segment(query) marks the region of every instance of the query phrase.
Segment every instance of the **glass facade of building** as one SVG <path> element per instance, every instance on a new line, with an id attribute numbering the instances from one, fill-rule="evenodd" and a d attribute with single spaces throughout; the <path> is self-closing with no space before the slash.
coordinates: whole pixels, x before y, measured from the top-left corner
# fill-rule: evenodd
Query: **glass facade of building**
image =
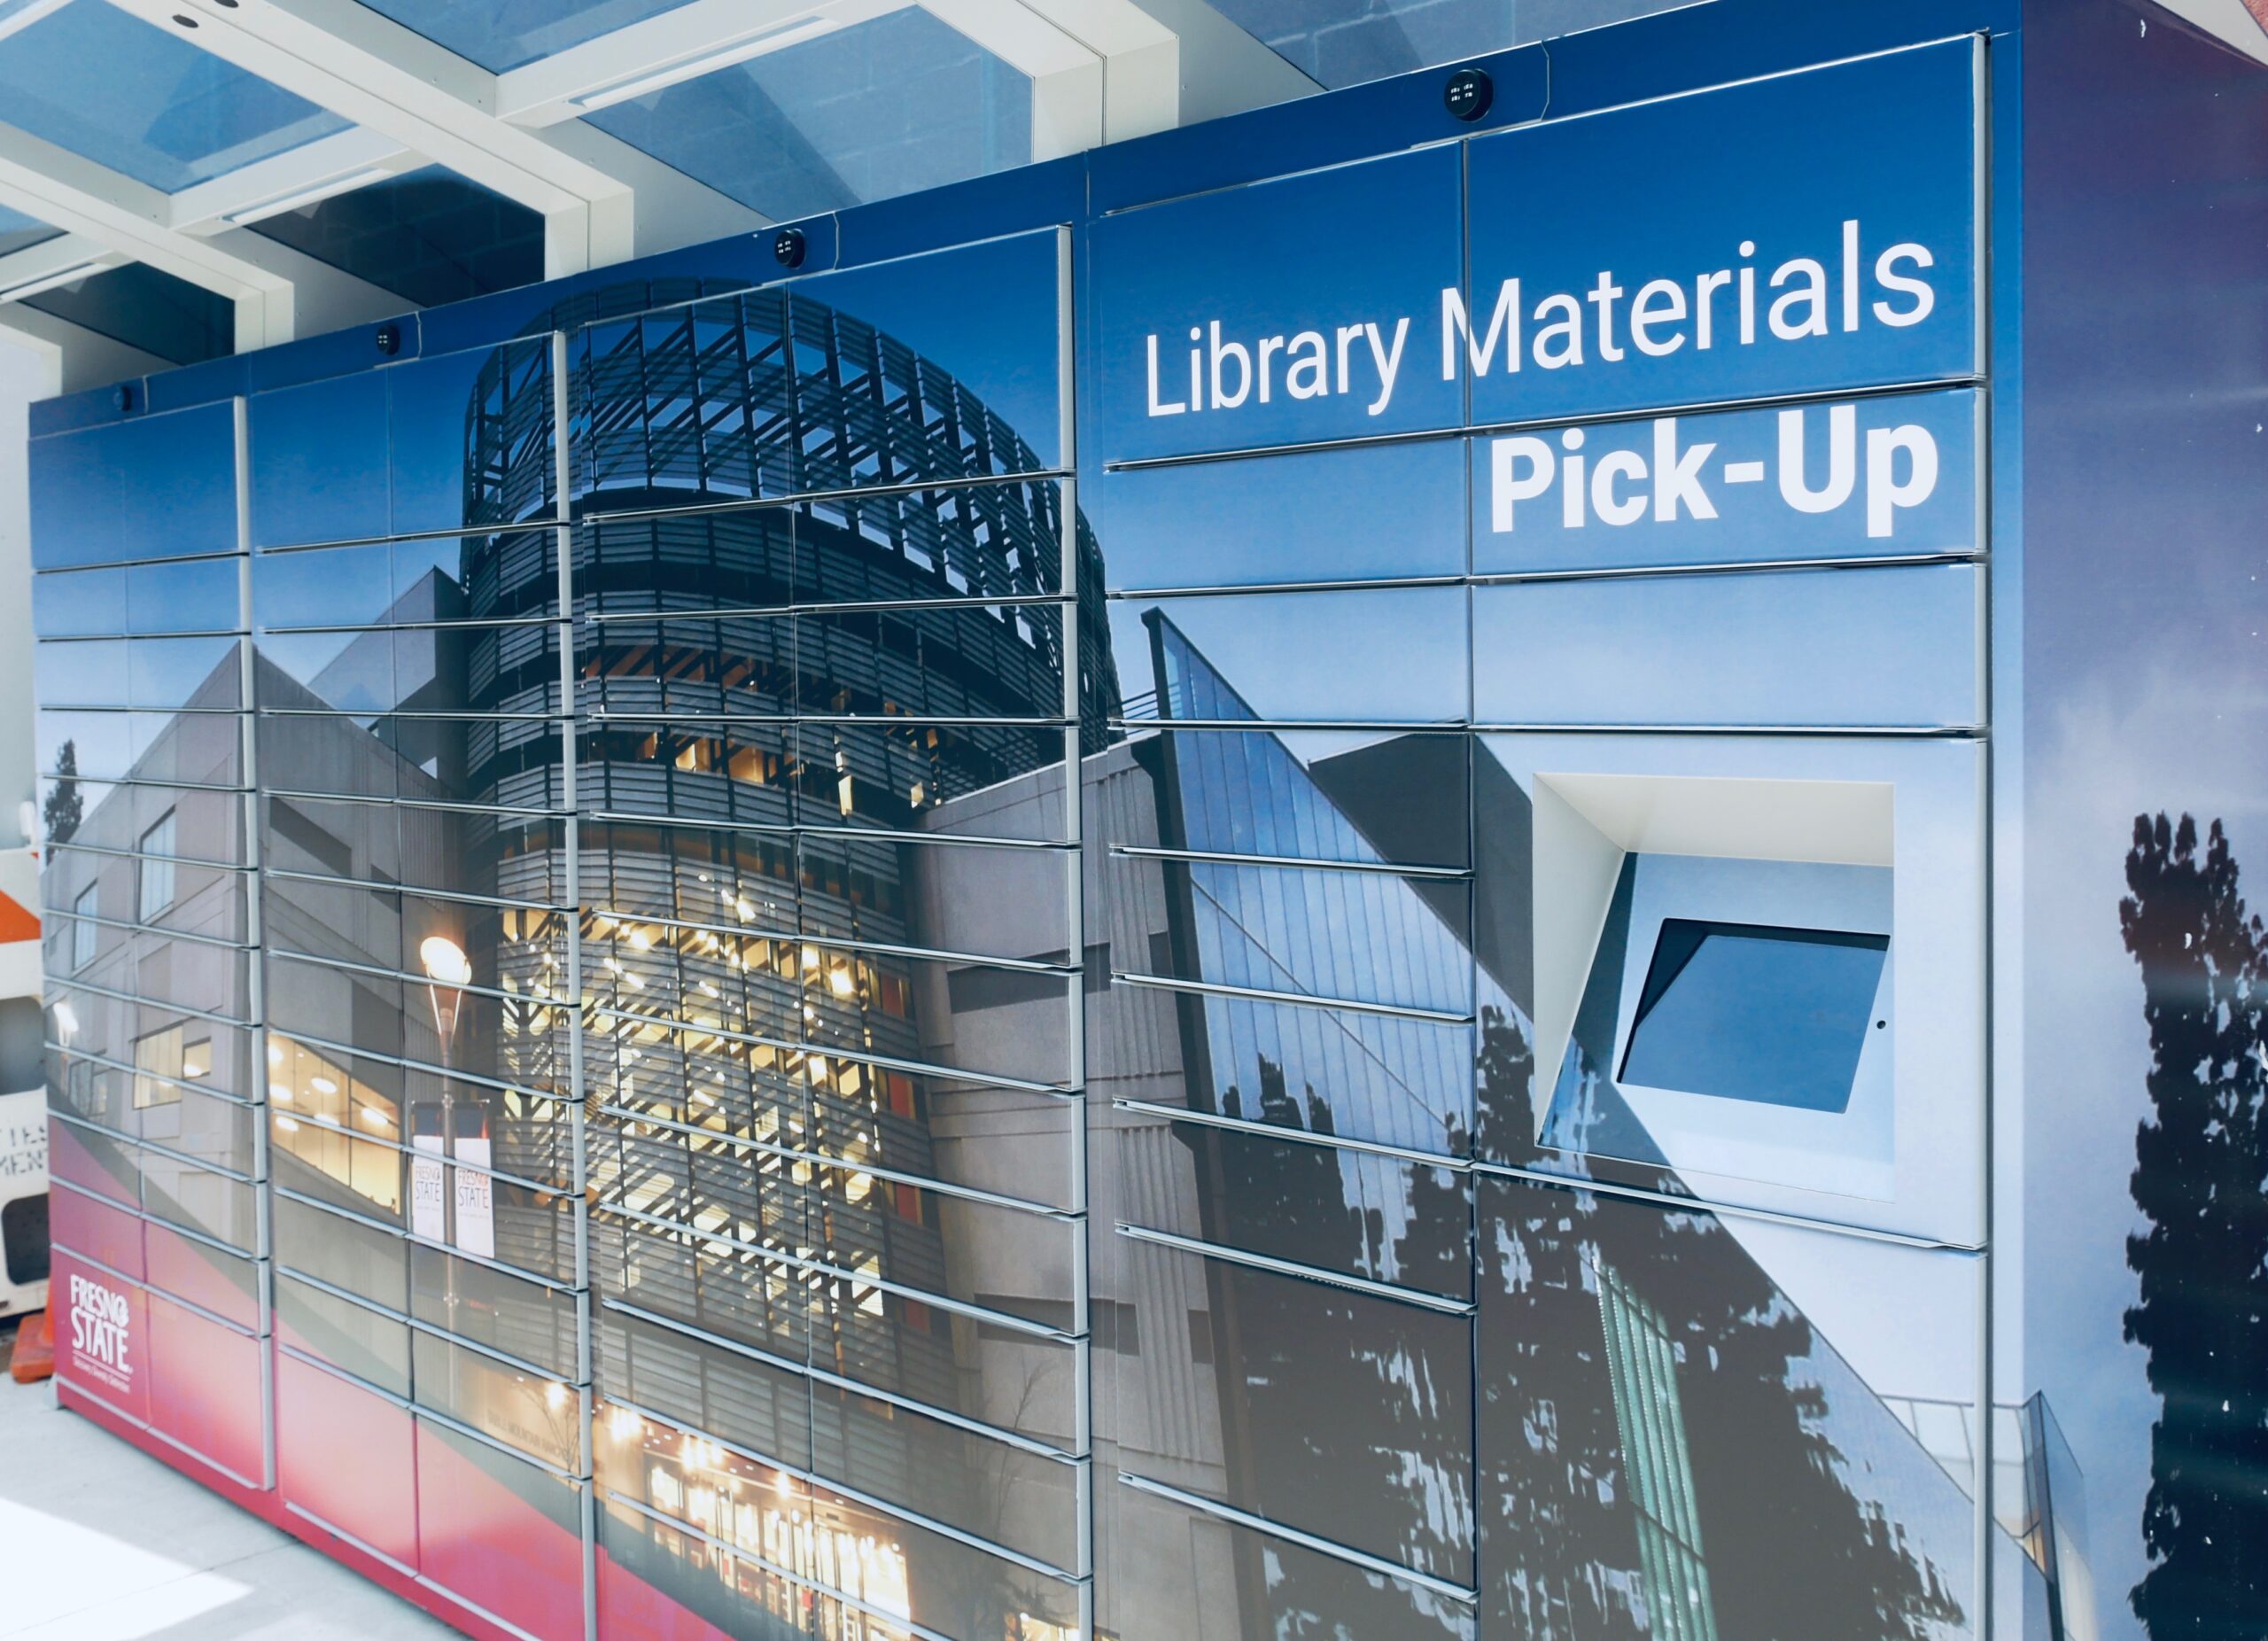
<path id="1" fill-rule="evenodd" d="M 1881 22 L 1788 62 L 1707 54 L 1657 84 L 1697 22 L 1676 12 L 1569 52 L 1547 120 L 1507 55 L 1497 114 L 1348 150 L 1304 113 L 1266 144 L 1113 148 L 977 191 L 853 213 L 406 321 L 392 353 L 330 338 L 46 406 L 33 440 L 58 1288 L 91 1323 L 60 1369 L 66 1400 L 478 1636 L 952 1641 L 1917 1641 L 2121 1635 L 2082 1452 L 2011 1348 L 1994 1270 L 1996 765 L 2014 664 L 1993 527 L 1996 393 L 2015 366 L 1978 155 L 2012 46 Z M 1628 329 L 1604 358 L 1488 374 L 1491 304 L 1503 177 L 1531 177 L 1548 246 L 1560 168 L 1627 163 L 1677 121 L 1741 136 L 1710 165 L 1776 167 L 1757 197 L 1829 198 L 1838 243 L 1852 152 L 1895 153 L 1883 203 L 1929 238 L 1931 307 L 1779 329 L 1784 377 L 1743 354 L 1706 393 Z M 1366 212 L 1408 225 L 1387 255 L 1348 247 Z M 1742 512 L 1771 459 L 1789 504 Z M 1831 128 L 1814 153 L 1769 136 L 1808 119 Z"/>

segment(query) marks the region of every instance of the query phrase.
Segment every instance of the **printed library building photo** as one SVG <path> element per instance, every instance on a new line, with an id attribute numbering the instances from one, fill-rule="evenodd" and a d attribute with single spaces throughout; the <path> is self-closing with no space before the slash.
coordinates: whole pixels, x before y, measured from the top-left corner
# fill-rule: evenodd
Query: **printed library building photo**
<path id="1" fill-rule="evenodd" d="M 708 6 L 532 4 L 549 32 L 369 0 L 447 60 L 481 61 L 513 164 L 641 165 L 635 255 L 470 184 L 447 229 L 410 163 L 198 243 L 316 262 L 387 300 L 290 316 L 215 298 L 210 353 L 126 369 L 89 344 L 27 415 L 37 968 L 0 1033 L 43 1142 L 54 1402 L 460 1632 L 536 1641 L 2239 1641 L 2268 1629 L 2268 941 L 2240 869 L 2268 870 L 2260 569 L 2268 55 L 2140 0 L 1577 4 L 1195 5 L 1178 39 L 1181 116 L 1140 125 L 1141 55 L 1044 70 L 1045 5 L 830 6 L 706 74 L 597 84 Z M 175 202 L 308 144 L 401 145 L 346 89 L 323 106 L 257 78 L 320 23 L 298 0 L 197 0 L 197 40 L 245 152 L 154 182 Z M 0 206 L 23 144 L 83 147 L 108 99 L 9 88 L 39 34 L 173 27 L 138 0 L 66 0 L 0 34 Z M 1246 45 L 1308 88 L 1211 108 Z M 100 329 L 73 283 L 21 334 Z M 649 246 L 687 190 L 732 206 Z M 930 66 L 886 83 L 882 45 Z"/>

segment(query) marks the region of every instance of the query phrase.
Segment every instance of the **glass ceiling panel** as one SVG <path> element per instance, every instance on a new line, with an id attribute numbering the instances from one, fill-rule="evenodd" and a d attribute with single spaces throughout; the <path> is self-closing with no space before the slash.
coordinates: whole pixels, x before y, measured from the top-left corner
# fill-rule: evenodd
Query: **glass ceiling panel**
<path id="1" fill-rule="evenodd" d="M 233 349 L 235 307 L 228 299 L 140 263 L 130 263 L 21 299 L 27 305 L 176 364 L 191 364 L 229 354 Z"/>
<path id="2" fill-rule="evenodd" d="M 152 187 L 171 192 L 349 128 L 347 122 L 101 0 L 77 0 L 0 41 L 0 120 Z"/>
<path id="3" fill-rule="evenodd" d="M 1693 0 L 1212 0 L 1219 11 L 1328 89 L 1348 86 L 1691 4 Z"/>
<path id="4" fill-rule="evenodd" d="M 250 231 L 275 239 L 425 307 L 535 283 L 543 277 L 543 222 L 540 215 L 443 167 L 428 166 L 255 222 Z"/>
<path id="5" fill-rule="evenodd" d="M 463 0 L 362 0 L 371 9 L 493 73 L 504 73 L 614 30 L 680 7 L 687 0 L 488 0 L 478 4 Z"/>
<path id="6" fill-rule="evenodd" d="M 0 257 L 32 246 L 58 236 L 59 230 L 33 218 L 0 206 Z"/>
<path id="7" fill-rule="evenodd" d="M 924 10 L 910 7 L 585 115 L 590 123 L 774 219 L 788 219 L 904 194 L 1027 163 L 1031 156 L 1029 80 Z"/>

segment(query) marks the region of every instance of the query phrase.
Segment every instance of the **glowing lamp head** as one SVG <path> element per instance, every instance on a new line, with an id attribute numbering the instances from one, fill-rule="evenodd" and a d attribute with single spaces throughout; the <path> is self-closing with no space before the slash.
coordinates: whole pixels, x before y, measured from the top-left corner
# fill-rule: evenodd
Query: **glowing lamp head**
<path id="1" fill-rule="evenodd" d="M 432 935 L 422 941 L 419 951 L 422 964 L 429 978 L 445 984 L 461 986 L 470 984 L 472 975 L 469 960 L 461 947 L 445 937 Z"/>

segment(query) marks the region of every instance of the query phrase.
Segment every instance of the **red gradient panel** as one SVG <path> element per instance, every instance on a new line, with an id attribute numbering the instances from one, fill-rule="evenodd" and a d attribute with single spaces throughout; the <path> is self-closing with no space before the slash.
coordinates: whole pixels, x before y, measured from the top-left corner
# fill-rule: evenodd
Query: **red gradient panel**
<path id="1" fill-rule="evenodd" d="M 257 1327 L 258 1304 L 252 1289 L 254 1265 L 192 1240 L 152 1222 L 146 1230 L 146 1279 L 152 1287 L 251 1330 Z"/>
<path id="2" fill-rule="evenodd" d="M 150 1380 L 152 1375 L 146 1300 L 143 1289 L 58 1250 L 51 1269 L 50 1308 L 53 1318 L 57 1373 L 136 1419 L 147 1423 Z"/>
<path id="3" fill-rule="evenodd" d="M 280 1352 L 276 1356 L 278 1479 L 283 1497 L 406 1567 L 418 1567 L 416 1483 L 412 1420 L 406 1410 Z"/>
<path id="4" fill-rule="evenodd" d="M 134 1278 L 144 1275 L 144 1222 L 134 1215 L 72 1190 L 50 1192 L 50 1216 L 51 1240 Z"/>
<path id="5" fill-rule="evenodd" d="M 309 1520 L 282 1507 L 276 1492 L 245 1488 L 211 1469 L 185 1470 L 182 1452 L 148 1430 L 121 1421 L 107 1409 L 63 1386 L 58 1388 L 60 1404 L 159 1462 L 191 1475 L 217 1494 L 276 1527 L 477 1641 L 521 1641 L 518 1637 L 469 1611 L 462 1606 Z"/>
<path id="6" fill-rule="evenodd" d="M 260 1485 L 264 1466 L 261 1422 L 260 1342 L 196 1315 L 153 1292 L 147 1300 L 151 1357 L 157 1369 L 147 1394 L 151 1427 L 251 1484 Z"/>
<path id="7" fill-rule="evenodd" d="M 50 1178 L 73 1184 L 128 1206 L 138 1206 L 138 1181 L 131 1179 L 122 1180 L 93 1155 L 72 1125 L 50 1118 L 49 1166 Z"/>
<path id="8" fill-rule="evenodd" d="M 421 1569 L 438 1583 L 547 1641 L 570 1641 L 583 1633 L 581 1544 L 578 1498 L 571 1487 L 539 1467 L 429 1424 L 419 1424 L 416 1433 Z"/>
<path id="9" fill-rule="evenodd" d="M 635 1637 L 637 1641 L 736 1641 L 735 1637 L 700 1617 L 612 1561 L 602 1549 L 598 1565 L 598 1606 L 601 1634 L 611 1637 Z"/>

